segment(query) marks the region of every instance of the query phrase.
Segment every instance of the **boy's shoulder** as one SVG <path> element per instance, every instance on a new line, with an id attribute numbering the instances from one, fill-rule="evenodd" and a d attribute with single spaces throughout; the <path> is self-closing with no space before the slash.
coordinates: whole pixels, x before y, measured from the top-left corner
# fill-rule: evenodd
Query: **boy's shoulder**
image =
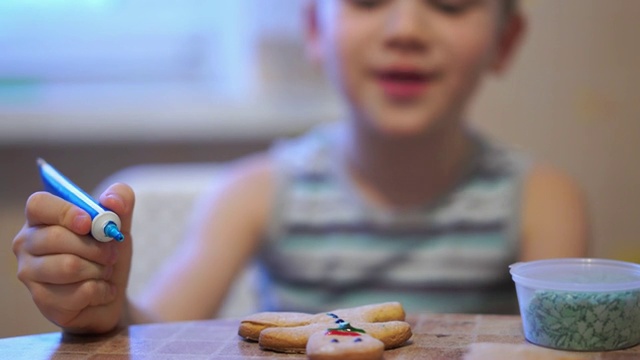
<path id="1" fill-rule="evenodd" d="M 565 170 L 555 165 L 548 161 L 538 158 L 534 154 L 512 144 L 478 131 L 473 131 L 472 136 L 479 145 L 483 165 L 487 170 L 508 168 L 517 169 L 522 174 L 525 196 L 541 196 L 548 199 L 550 193 L 559 193 L 563 194 L 572 193 L 575 195 L 581 192 L 579 184 L 574 177 Z"/>
<path id="2" fill-rule="evenodd" d="M 269 154 L 273 166 L 282 171 L 291 172 L 323 172 L 330 168 L 333 161 L 334 161 L 336 144 L 343 128 L 340 123 L 331 122 L 317 125 L 304 133 L 293 137 L 285 138 L 276 141 L 270 149 Z"/>
<path id="3" fill-rule="evenodd" d="M 523 232 L 523 247 L 522 260 L 527 260 L 552 257 L 580 257 L 585 256 L 590 234 L 588 203 L 587 196 L 576 179 L 564 170 L 546 163 L 537 163 L 528 174 L 523 185 L 523 210 L 522 214 Z"/>
<path id="4" fill-rule="evenodd" d="M 265 151 L 261 151 L 238 158 L 225 164 L 224 169 L 224 177 L 230 181 L 236 183 L 241 183 L 246 182 L 251 183 L 266 180 L 272 175 L 273 169 L 273 159 L 269 152 Z"/>
<path id="5" fill-rule="evenodd" d="M 484 149 L 482 153 L 485 162 L 489 167 L 512 166 L 517 166 L 525 170 L 524 172 L 526 184 L 534 190 L 551 188 L 566 189 L 579 187 L 578 182 L 565 170 L 548 161 L 539 158 L 524 149 L 503 141 L 477 132 L 474 136 Z"/>
<path id="6" fill-rule="evenodd" d="M 273 186 L 284 167 L 312 170 L 331 163 L 331 151 L 334 137 L 337 133 L 338 128 L 331 123 L 319 125 L 302 134 L 276 140 L 271 147 L 263 151 L 247 155 L 226 163 L 222 175 L 224 182 L 235 188 L 248 188 L 256 186 Z"/>
<path id="7" fill-rule="evenodd" d="M 542 197 L 551 197 L 560 196 L 564 197 L 571 196 L 583 196 L 581 187 L 577 180 L 566 171 L 549 163 L 537 162 L 531 168 L 527 175 L 525 183 L 525 190 L 531 198 L 539 198 L 539 195 L 545 195 Z"/>
<path id="8" fill-rule="evenodd" d="M 477 151 L 476 166 L 486 176 L 493 177 L 501 175 L 505 175 L 522 177 L 526 175 L 536 163 L 535 159 L 532 155 L 525 151 L 512 145 L 488 135 L 477 131 L 472 131 L 471 134 L 473 139 L 476 144 Z"/>

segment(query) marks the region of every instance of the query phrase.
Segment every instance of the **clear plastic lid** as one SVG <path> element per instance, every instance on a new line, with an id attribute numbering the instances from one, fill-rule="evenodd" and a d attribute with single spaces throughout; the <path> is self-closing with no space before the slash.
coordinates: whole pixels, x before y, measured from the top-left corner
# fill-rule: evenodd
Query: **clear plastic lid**
<path id="1" fill-rule="evenodd" d="M 515 263 L 510 266 L 510 272 L 515 283 L 529 287 L 540 289 L 578 291 L 592 292 L 613 291 L 640 290 L 640 265 L 628 262 L 604 259 L 582 258 L 562 258 Z"/>

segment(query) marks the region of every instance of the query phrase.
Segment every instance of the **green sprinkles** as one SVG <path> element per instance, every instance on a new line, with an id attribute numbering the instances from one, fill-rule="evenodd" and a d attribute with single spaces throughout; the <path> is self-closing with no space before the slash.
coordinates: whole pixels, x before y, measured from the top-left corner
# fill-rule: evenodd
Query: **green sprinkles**
<path id="1" fill-rule="evenodd" d="M 367 333 L 362 329 L 354 327 L 348 322 L 340 318 L 335 314 L 331 313 L 327 313 L 327 315 L 335 319 L 338 319 L 334 322 L 339 326 L 335 328 L 330 328 L 327 330 L 332 331 L 345 331 L 350 332 Z"/>
<path id="2" fill-rule="evenodd" d="M 362 329 L 354 327 L 348 322 L 341 322 L 337 328 L 330 328 L 327 330 L 332 331 L 345 331 L 350 332 L 367 333 Z"/>
<path id="3" fill-rule="evenodd" d="M 536 291 L 528 307 L 522 311 L 525 337 L 535 344 L 558 349 L 584 351 L 601 351 L 612 350 L 630 347 L 640 343 L 640 291 L 627 291 L 611 293 L 583 292 Z"/>

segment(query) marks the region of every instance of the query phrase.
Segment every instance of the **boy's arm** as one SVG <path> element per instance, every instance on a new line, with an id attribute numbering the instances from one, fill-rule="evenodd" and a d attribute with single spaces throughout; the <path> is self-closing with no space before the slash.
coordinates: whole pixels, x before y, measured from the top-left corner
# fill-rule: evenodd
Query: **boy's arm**
<path id="1" fill-rule="evenodd" d="M 574 180 L 558 169 L 545 165 L 538 165 L 531 171 L 524 184 L 522 223 L 522 238 L 520 260 L 526 261 L 549 258 L 568 257 L 587 257 L 588 244 L 590 236 L 590 229 L 587 203 L 585 195 Z"/>
<path id="2" fill-rule="evenodd" d="M 220 308 L 232 283 L 254 253 L 263 235 L 272 193 L 272 175 L 268 156 L 257 155 L 230 165 L 215 184 L 198 203 L 183 243 L 153 279 L 140 297 L 129 303 L 129 322 L 173 321 L 212 318 Z"/>

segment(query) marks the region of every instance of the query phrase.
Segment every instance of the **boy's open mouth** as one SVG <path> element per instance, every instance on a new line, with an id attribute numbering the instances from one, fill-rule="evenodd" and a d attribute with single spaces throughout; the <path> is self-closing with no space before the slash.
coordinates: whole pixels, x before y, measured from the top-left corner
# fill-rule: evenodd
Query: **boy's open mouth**
<path id="1" fill-rule="evenodd" d="M 376 78 L 383 91 L 388 97 L 399 100 L 407 100 L 414 99 L 422 95 L 427 91 L 429 83 L 433 80 L 433 76 L 428 73 L 416 70 L 396 69 L 389 69 L 376 72 Z"/>
<path id="2" fill-rule="evenodd" d="M 379 73 L 380 78 L 385 81 L 411 82 L 421 82 L 427 80 L 427 75 L 423 73 L 419 72 L 405 71 L 384 71 Z"/>

